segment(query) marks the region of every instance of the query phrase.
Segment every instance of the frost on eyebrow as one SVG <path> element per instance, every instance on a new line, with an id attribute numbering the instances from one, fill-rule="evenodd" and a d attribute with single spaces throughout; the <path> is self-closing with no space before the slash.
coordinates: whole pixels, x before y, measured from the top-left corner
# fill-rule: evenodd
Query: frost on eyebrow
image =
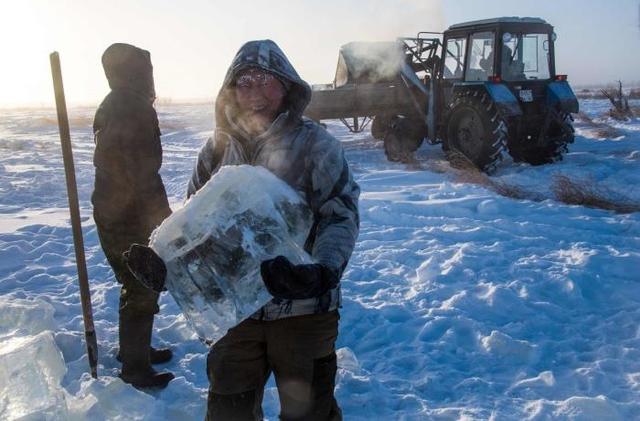
<path id="1" fill-rule="evenodd" d="M 248 73 L 244 73 L 238 76 L 235 83 L 236 86 L 242 88 L 249 88 L 253 86 L 265 86 L 275 78 L 272 74 L 262 71 L 257 71 L 253 71 Z"/>

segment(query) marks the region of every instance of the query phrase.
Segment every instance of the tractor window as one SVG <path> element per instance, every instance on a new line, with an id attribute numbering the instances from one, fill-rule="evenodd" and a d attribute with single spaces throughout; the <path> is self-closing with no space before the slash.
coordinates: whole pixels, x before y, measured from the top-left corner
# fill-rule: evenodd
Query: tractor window
<path id="1" fill-rule="evenodd" d="M 503 38 L 501 71 L 503 80 L 508 81 L 542 80 L 549 79 L 550 75 L 549 66 L 549 38 L 548 34 L 504 34 Z"/>
<path id="2" fill-rule="evenodd" d="M 447 40 L 447 48 L 445 57 L 443 78 L 448 79 L 461 79 L 463 75 L 464 63 L 464 58 L 466 46 L 466 38 L 454 38 Z"/>
<path id="3" fill-rule="evenodd" d="M 469 58 L 467 65 L 466 81 L 487 81 L 488 77 L 494 75 L 494 32 L 482 32 L 471 35 Z"/>

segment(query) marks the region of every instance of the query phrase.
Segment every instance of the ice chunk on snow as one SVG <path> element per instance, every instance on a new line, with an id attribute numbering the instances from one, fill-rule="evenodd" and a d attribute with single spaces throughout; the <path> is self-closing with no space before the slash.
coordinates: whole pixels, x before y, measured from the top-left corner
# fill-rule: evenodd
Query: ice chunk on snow
<path id="1" fill-rule="evenodd" d="M 60 385 L 66 369 L 62 355 L 55 343 L 52 333 L 47 331 L 34 336 L 15 337 L 5 340 L 0 346 L 0 419 L 11 420 L 20 418 L 37 419 L 66 419 L 67 409 L 64 392 Z"/>
<path id="2" fill-rule="evenodd" d="M 153 420 L 168 419 L 162 415 L 165 410 L 164 403 L 153 396 L 137 389 L 116 377 L 102 376 L 97 380 L 85 375 L 81 383 L 79 392 L 68 402 L 69 410 L 69 419 L 98 421 L 109 420 Z"/>
<path id="3" fill-rule="evenodd" d="M 1 297 L 0 303 L 0 419 L 66 419 L 67 407 L 63 390 L 60 385 L 66 369 L 62 355 L 55 342 L 51 331 L 55 329 L 54 310 L 52 305 L 42 300 L 29 300 Z"/>
<path id="4" fill-rule="evenodd" d="M 23 335 L 34 335 L 46 330 L 55 330 L 55 322 L 53 318 L 54 310 L 53 306 L 47 302 L 41 299 L 33 300 L 18 299 L 6 297 L 0 298 L 0 337 L 6 336 Z"/>
<path id="5" fill-rule="evenodd" d="M 166 286 L 200 337 L 211 342 L 217 341 L 232 327 L 255 312 L 272 299 L 261 280 L 259 266 L 263 260 L 282 254 L 295 263 L 310 262 L 310 257 L 302 248 L 310 230 L 312 218 L 311 212 L 299 193 L 267 170 L 261 167 L 244 165 L 223 167 L 184 206 L 169 217 L 152 235 L 150 245 L 167 264 L 167 281 Z"/>

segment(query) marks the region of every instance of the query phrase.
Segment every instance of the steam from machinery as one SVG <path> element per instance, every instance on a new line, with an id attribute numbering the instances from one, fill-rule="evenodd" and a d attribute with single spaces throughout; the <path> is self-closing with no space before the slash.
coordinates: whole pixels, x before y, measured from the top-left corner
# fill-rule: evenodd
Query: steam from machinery
<path id="1" fill-rule="evenodd" d="M 338 87 L 350 82 L 363 83 L 368 83 L 391 82 L 396 78 L 405 59 L 405 55 L 399 42 L 391 41 L 393 42 L 352 42 L 341 47 L 336 71 L 335 84 Z"/>
<path id="2" fill-rule="evenodd" d="M 349 70 L 349 77 L 355 77 L 364 83 L 373 83 L 387 80 L 397 74 L 404 57 L 402 50 L 395 41 L 397 37 L 415 37 L 420 30 L 442 31 L 445 27 L 441 0 L 402 0 L 394 2 L 379 0 L 368 2 L 366 9 L 358 10 L 351 4 L 334 4 L 331 0 L 320 10 L 314 10 L 314 21 L 330 23 L 329 26 L 312 26 L 317 41 L 311 50 L 303 42 L 305 38 L 299 38 L 295 41 L 284 39 L 282 45 L 291 56 L 292 62 L 297 66 L 302 78 L 311 83 L 334 82 L 339 85 L 345 74 L 341 74 L 340 66 Z M 301 29 L 302 33 L 309 32 L 309 28 Z M 336 59 L 340 62 L 335 68 Z"/>

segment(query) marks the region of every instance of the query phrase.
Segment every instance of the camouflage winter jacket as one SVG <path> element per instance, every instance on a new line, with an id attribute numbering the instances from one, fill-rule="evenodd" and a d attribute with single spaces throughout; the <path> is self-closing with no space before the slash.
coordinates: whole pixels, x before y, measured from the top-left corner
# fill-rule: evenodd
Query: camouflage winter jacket
<path id="1" fill-rule="evenodd" d="M 228 71 L 215 105 L 216 129 L 214 136 L 208 140 L 201 150 L 188 189 L 188 196 L 200 189 L 221 166 L 245 164 L 263 166 L 285 181 L 304 196 L 314 215 L 314 224 L 304 247 L 317 262 L 323 264 L 342 274 L 352 253 L 359 230 L 358 198 L 360 189 L 353 178 L 340 143 L 318 124 L 310 120 L 302 118 L 302 114 L 311 97 L 311 90 L 308 84 L 302 80 L 278 46 L 271 40 L 248 42 L 240 49 Z M 236 113 L 235 97 L 232 85 L 237 73 L 248 67 L 262 68 L 291 83 L 286 99 L 286 110 L 280 114 L 266 132 L 252 139 L 234 120 Z M 338 308 L 340 304 L 340 285 L 319 297 L 302 300 L 273 300 L 252 317 L 259 319 L 272 320 L 287 317 L 326 312 Z"/>

